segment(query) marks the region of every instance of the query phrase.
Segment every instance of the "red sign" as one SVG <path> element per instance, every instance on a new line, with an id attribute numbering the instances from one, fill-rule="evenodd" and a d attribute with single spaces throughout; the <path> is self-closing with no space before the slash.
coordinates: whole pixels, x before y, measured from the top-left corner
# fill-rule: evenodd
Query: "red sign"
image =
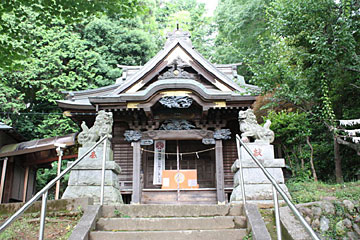
<path id="1" fill-rule="evenodd" d="M 161 150 L 165 147 L 164 142 L 160 141 L 159 140 L 156 144 L 156 148 L 159 150 Z"/>
<path id="2" fill-rule="evenodd" d="M 92 153 L 91 151 L 90 158 L 95 159 L 93 158 L 97 158 L 96 153 L 94 150 Z"/>
<path id="3" fill-rule="evenodd" d="M 260 148 L 258 149 L 255 148 L 254 151 L 254 153 L 253 153 L 255 157 L 262 156 L 261 152 L 262 150 Z"/>

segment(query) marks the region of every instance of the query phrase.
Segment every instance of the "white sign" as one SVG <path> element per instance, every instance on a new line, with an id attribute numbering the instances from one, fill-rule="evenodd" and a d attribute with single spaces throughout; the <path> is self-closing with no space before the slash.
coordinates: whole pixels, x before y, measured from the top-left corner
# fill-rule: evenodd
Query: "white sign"
<path id="1" fill-rule="evenodd" d="M 154 147 L 155 154 L 154 155 L 154 167 L 153 184 L 156 185 L 161 185 L 162 183 L 162 171 L 165 170 L 165 140 L 155 140 Z"/>
<path id="2" fill-rule="evenodd" d="M 170 185 L 170 179 L 168 178 L 163 178 L 163 181 L 162 186 L 165 187 L 169 187 Z"/>

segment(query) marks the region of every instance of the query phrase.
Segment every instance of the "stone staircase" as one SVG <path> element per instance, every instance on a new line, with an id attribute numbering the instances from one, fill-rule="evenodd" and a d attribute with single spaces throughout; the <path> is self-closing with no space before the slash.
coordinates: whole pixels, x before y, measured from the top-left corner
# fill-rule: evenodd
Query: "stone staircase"
<path id="1" fill-rule="evenodd" d="M 203 240 L 214 239 L 226 239 L 230 240 L 235 239 L 242 239 L 247 233 L 246 229 L 247 223 L 246 218 L 243 214 L 243 209 L 242 205 L 120 205 L 116 206 L 103 206 L 101 212 L 100 217 L 96 223 L 96 228 L 89 235 L 89 239 L 94 240 L 109 240 L 116 239 L 137 240 L 141 239 L 152 240 L 169 239 L 173 240 L 192 239 Z"/>

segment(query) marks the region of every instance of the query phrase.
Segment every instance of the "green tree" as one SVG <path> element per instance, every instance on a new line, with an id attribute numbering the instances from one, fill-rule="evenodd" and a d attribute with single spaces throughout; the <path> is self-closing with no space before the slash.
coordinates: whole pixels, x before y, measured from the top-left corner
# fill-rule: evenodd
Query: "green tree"
<path id="1" fill-rule="evenodd" d="M 258 52 L 260 48 L 259 43 L 259 37 L 266 35 L 267 32 L 266 27 L 266 17 L 265 13 L 267 4 L 272 1 L 268 0 L 221 0 L 216 10 L 216 17 L 215 19 L 218 30 L 218 35 L 216 39 L 219 49 L 220 54 L 217 59 L 218 61 L 227 62 L 242 61 L 242 57 Z M 224 42 L 226 45 L 231 44 L 230 50 L 224 57 L 221 46 Z"/>
<path id="2" fill-rule="evenodd" d="M 197 50 L 207 58 L 209 58 L 213 56 L 212 52 L 213 46 L 212 32 L 215 30 L 212 24 L 212 18 L 206 15 L 205 4 L 199 3 L 195 0 L 173 0 L 169 1 L 157 1 L 157 6 L 154 12 L 154 16 L 156 20 L 159 33 L 163 42 L 166 34 L 175 30 L 178 24 L 183 31 L 190 31 L 192 43 Z"/>
<path id="3" fill-rule="evenodd" d="M 238 67 L 238 71 L 244 76 L 246 81 L 250 80 L 253 74 L 250 70 L 245 59 L 251 55 L 257 55 L 260 51 L 260 38 L 267 36 L 269 32 L 266 27 L 266 7 L 272 0 L 221 0 L 218 5 L 215 14 L 215 22 L 218 33 L 214 42 L 214 46 L 213 61 L 219 63 L 243 63 Z"/>
<path id="4" fill-rule="evenodd" d="M 117 0 L 95 1 L 91 1 L 71 0 L 73 1 L 61 0 L 48 1 L 42 0 L 12 0 L 10 1 L 1 1 L 0 6 L 0 68 L 19 68 L 19 62 L 15 63 L 14 61 L 25 58 L 30 55 L 33 49 L 27 44 L 18 44 L 18 42 L 25 41 L 29 41 L 33 40 L 33 35 L 26 31 L 22 31 L 23 29 L 8 25 L 6 15 L 10 14 L 17 17 L 13 20 L 16 25 L 21 24 L 28 15 L 28 10 L 34 14 L 33 19 L 33 24 L 40 26 L 49 26 L 54 18 L 61 18 L 67 23 L 72 23 L 80 21 L 85 18 L 94 15 L 105 13 L 110 15 L 114 13 L 120 13 L 124 17 L 130 17 L 141 12 L 145 12 L 146 8 L 136 0 Z"/>
<path id="5" fill-rule="evenodd" d="M 293 173 L 301 179 L 308 179 L 307 169 L 310 168 L 312 173 L 313 179 L 317 182 L 317 176 L 314 163 L 314 148 L 310 141 L 310 137 L 312 134 L 311 123 L 311 118 L 304 112 L 293 112 L 281 111 L 277 113 L 271 110 L 265 119 L 270 119 L 272 123 L 271 127 L 275 134 L 275 139 L 280 145 L 286 157 L 286 161 L 289 165 Z M 305 160 L 309 159 L 308 164 Z"/>
<path id="6" fill-rule="evenodd" d="M 0 71 L 2 92 L 0 95 L 1 111 L 8 113 L 2 116 L 2 120 L 15 127 L 30 139 L 61 135 L 78 130 L 77 126 L 68 118 L 63 117 L 60 113 L 55 101 L 63 98 L 62 91 L 73 91 L 99 87 L 115 83 L 116 78 L 121 77 L 121 72 L 116 64 L 120 63 L 127 64 L 144 64 L 154 53 L 155 47 L 149 34 L 134 27 L 135 23 L 102 17 L 85 20 L 81 23 L 69 24 L 62 20 L 53 19 L 50 27 L 33 24 L 36 19 L 36 14 L 29 9 L 27 18 L 19 25 L 14 20 L 16 16 L 10 14 L 6 15 L 9 25 L 27 32 L 33 36 L 33 40 L 26 43 L 33 50 L 28 58 L 21 60 L 22 69 L 17 71 L 9 70 Z"/>
<path id="7" fill-rule="evenodd" d="M 343 178 L 342 165 L 338 140 L 340 136 L 336 130 L 337 124 L 336 120 L 345 117 L 357 118 L 360 114 L 359 106 L 349 97 L 359 93 L 359 55 L 359 13 L 359 5 L 352 1 L 342 1 L 336 2 L 332 0 L 313 1 L 309 0 L 276 0 L 267 8 L 268 18 L 267 28 L 270 34 L 261 40 L 261 53 L 248 57 L 247 61 L 254 76 L 252 80 L 255 84 L 262 86 L 264 90 L 275 92 L 274 98 L 279 102 L 287 101 L 320 120 L 327 128 L 333 140 L 334 146 L 335 173 L 337 182 L 341 182 Z"/>

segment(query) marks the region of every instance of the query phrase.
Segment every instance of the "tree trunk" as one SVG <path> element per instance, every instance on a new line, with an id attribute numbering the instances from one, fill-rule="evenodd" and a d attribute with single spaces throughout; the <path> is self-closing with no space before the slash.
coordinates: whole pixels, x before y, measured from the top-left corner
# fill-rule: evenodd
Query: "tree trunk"
<path id="1" fill-rule="evenodd" d="M 301 161 L 301 169 L 304 170 L 305 168 L 304 164 L 305 166 L 305 164 L 303 156 L 302 146 L 299 144 L 300 159 Z"/>
<path id="2" fill-rule="evenodd" d="M 341 166 L 340 146 L 337 141 L 337 137 L 338 136 L 334 135 L 334 154 L 335 166 L 335 170 L 336 182 L 338 183 L 342 183 L 343 181 L 343 176 Z"/>
<path id="3" fill-rule="evenodd" d="M 311 137 L 307 136 L 306 140 L 311 150 L 310 161 L 311 168 L 314 180 L 316 182 L 318 181 L 316 171 L 314 165 L 313 158 L 313 154 L 314 152 L 312 144 L 310 142 L 310 138 Z"/>

